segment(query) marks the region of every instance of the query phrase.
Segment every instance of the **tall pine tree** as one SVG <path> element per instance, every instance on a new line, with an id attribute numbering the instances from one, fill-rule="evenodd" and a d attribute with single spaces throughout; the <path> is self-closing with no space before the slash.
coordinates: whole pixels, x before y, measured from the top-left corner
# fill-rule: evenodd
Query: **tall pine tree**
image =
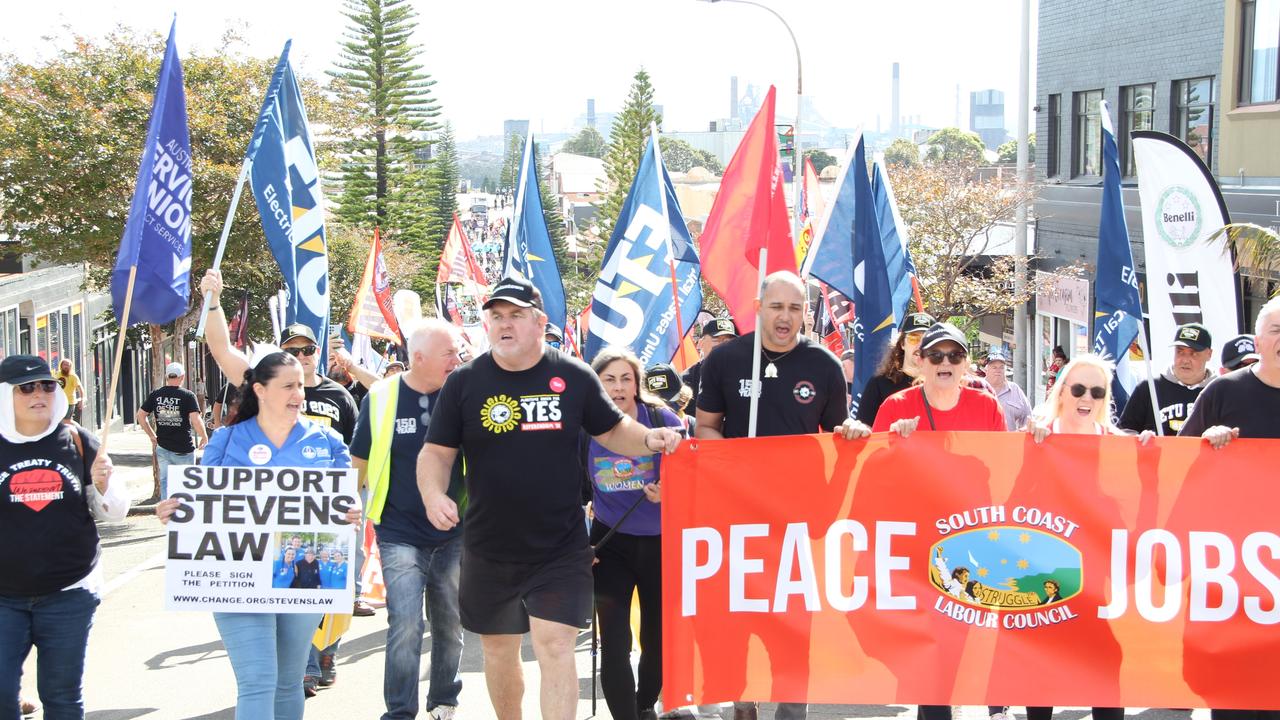
<path id="1" fill-rule="evenodd" d="M 604 157 L 607 186 L 600 189 L 606 194 L 599 210 L 598 219 L 602 237 L 609 237 L 640 164 L 652 122 L 660 125 L 662 119 L 653 104 L 654 91 L 647 72 L 641 69 L 635 75 L 626 103 L 613 125 L 608 149 Z"/>
<path id="2" fill-rule="evenodd" d="M 408 0 L 346 0 L 343 14 L 349 21 L 336 70 L 331 72 L 341 105 L 351 109 L 353 137 L 343 144 L 338 208 L 334 212 L 340 220 L 361 228 L 381 225 L 389 238 L 413 246 L 425 229 L 417 202 L 429 145 L 428 135 L 439 127 L 434 119 L 441 112 L 430 91 L 435 82 L 416 59 L 419 48 L 409 41 L 416 27 L 416 14 Z"/>
<path id="3" fill-rule="evenodd" d="M 457 210 L 457 191 L 460 177 L 454 135 L 451 124 L 445 123 L 442 131 L 432 146 L 433 156 L 426 178 L 425 209 L 425 237 L 419 240 L 421 251 L 416 253 L 422 261 L 414 281 L 414 288 L 422 293 L 424 288 L 434 292 L 439 260 L 443 247 Z"/>

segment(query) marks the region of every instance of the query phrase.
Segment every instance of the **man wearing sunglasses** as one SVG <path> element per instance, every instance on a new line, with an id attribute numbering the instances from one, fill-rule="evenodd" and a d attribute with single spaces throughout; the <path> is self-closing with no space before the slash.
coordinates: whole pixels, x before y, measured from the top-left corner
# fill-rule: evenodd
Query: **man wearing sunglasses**
<path id="1" fill-rule="evenodd" d="M 1162 435 L 1175 436 L 1190 417 L 1200 394 L 1215 376 L 1205 368 L 1212 355 L 1212 338 L 1207 328 L 1199 322 L 1178 326 L 1173 343 L 1175 351 L 1174 361 L 1168 370 L 1154 380 L 1157 402 L 1161 417 Z M 1153 412 L 1149 385 L 1142 381 L 1135 388 L 1122 412 L 1119 422 L 1121 428 L 1137 432 L 1157 430 L 1157 421 Z"/>

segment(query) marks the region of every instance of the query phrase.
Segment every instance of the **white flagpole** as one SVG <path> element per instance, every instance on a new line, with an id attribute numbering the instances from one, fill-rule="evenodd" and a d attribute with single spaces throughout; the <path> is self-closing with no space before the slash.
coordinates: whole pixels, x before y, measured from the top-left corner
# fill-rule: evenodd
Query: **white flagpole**
<path id="1" fill-rule="evenodd" d="M 252 163 L 247 157 L 243 163 L 226 217 L 211 269 L 219 269 L 223 257 L 231 226 L 241 195 L 243 187 L 248 178 Z M 196 339 L 203 341 L 212 292 L 205 292 L 196 333 Z"/>
<path id="2" fill-rule="evenodd" d="M 1146 329 L 1142 318 L 1136 318 L 1139 326 L 1139 340 L 1147 373 L 1146 382 L 1148 389 L 1156 427 L 1157 436 L 1164 436 L 1163 421 L 1159 407 L 1151 361 L 1150 347 Z M 1124 348 L 1121 353 L 1127 355 L 1129 348 Z M 1127 362 L 1127 357 L 1123 360 Z"/>
<path id="3" fill-rule="evenodd" d="M 751 380 L 748 437 L 756 437 L 759 398 L 761 389 L 760 372 L 762 345 L 761 337 L 762 327 L 760 308 L 762 301 L 762 288 L 766 276 L 767 260 L 767 245 L 759 250 L 759 260 L 755 328 L 753 344 L 754 349 Z"/>

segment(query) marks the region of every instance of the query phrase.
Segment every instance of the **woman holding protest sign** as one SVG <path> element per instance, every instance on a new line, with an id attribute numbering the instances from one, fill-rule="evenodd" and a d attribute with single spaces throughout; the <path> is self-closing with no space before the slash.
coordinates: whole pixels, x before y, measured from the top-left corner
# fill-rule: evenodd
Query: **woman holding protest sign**
<path id="1" fill-rule="evenodd" d="M 19 686 L 23 663 L 33 647 L 37 650 L 38 691 L 48 718 L 83 717 L 82 686 L 87 642 L 103 579 L 97 560 L 101 549 L 95 520 L 122 521 L 130 505 L 122 480 L 112 480 L 112 463 L 91 435 L 76 425 L 62 423 L 69 403 L 43 359 L 29 355 L 12 355 L 0 361 L 0 479 L 0 570 L 0 717 L 17 718 L 20 711 Z"/>
<path id="2" fill-rule="evenodd" d="M 590 527 L 591 543 L 595 550 L 594 585 L 601 644 L 601 683 L 611 715 L 619 720 L 656 719 L 654 709 L 661 687 L 661 555 L 659 486 L 661 455 L 630 457 L 617 455 L 584 435 L 584 463 L 593 492 L 594 521 Z M 638 359 L 629 349 L 610 347 L 599 352 L 591 364 L 613 402 L 623 412 L 645 426 L 683 428 L 683 423 L 661 400 L 645 391 L 645 373 Z M 632 596 L 639 591 L 641 655 L 638 666 L 638 685 L 631 669 L 632 634 L 630 621 Z"/>
<path id="3" fill-rule="evenodd" d="M 257 363 L 251 362 L 240 391 L 241 402 L 229 424 L 212 434 L 201 464 L 215 466 L 350 467 L 352 461 L 339 433 L 302 416 L 305 394 L 302 368 L 297 359 L 286 352 L 259 349 Z M 238 693 L 236 711 L 237 720 L 294 720 L 302 717 L 304 697 L 302 683 L 310 642 L 322 617 L 319 613 L 214 613 L 214 618 L 236 675 Z M 176 497 L 157 504 L 157 515 L 166 522 L 181 502 Z M 346 522 L 359 523 L 362 513 L 357 509 L 346 513 Z"/>

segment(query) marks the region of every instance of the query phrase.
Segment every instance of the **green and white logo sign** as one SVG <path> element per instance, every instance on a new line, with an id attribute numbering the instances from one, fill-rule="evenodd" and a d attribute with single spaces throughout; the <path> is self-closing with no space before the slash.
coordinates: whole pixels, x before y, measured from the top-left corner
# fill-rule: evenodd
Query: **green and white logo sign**
<path id="1" fill-rule="evenodd" d="M 1200 235 L 1202 227 L 1202 214 L 1200 205 L 1194 194 L 1186 187 L 1179 185 L 1172 185 L 1162 193 L 1155 207 L 1155 224 L 1159 235 L 1166 243 L 1175 248 L 1185 248 L 1194 242 Z"/>

